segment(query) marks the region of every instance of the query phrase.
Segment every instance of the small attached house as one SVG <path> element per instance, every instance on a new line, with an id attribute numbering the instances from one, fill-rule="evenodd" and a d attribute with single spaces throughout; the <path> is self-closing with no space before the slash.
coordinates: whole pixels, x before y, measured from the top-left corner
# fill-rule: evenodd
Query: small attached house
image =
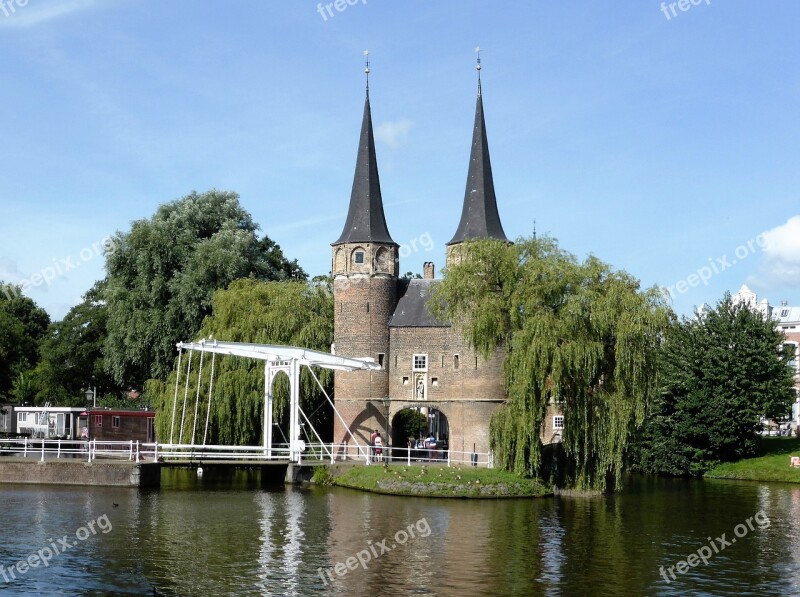
<path id="1" fill-rule="evenodd" d="M 40 407 L 26 406 L 15 406 L 13 412 L 16 422 L 15 432 L 19 434 L 38 439 L 77 439 L 81 437 L 81 430 L 86 424 L 84 408 L 80 407 L 62 407 L 44 406 Z"/>
<path id="2" fill-rule="evenodd" d="M 142 443 L 153 443 L 155 439 L 154 423 L 155 419 L 155 410 L 124 410 L 94 409 L 88 411 L 89 431 L 89 438 L 98 441 L 138 441 Z"/>

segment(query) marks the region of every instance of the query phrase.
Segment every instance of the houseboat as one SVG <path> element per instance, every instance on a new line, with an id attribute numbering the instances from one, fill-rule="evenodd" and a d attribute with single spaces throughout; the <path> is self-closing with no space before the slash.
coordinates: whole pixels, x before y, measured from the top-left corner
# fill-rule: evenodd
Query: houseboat
<path id="1" fill-rule="evenodd" d="M 138 441 L 142 443 L 155 443 L 155 410 L 90 409 L 87 413 L 89 425 L 88 435 L 90 439 L 100 441 Z"/>
<path id="2" fill-rule="evenodd" d="M 41 407 L 27 406 L 13 406 L 13 416 L 16 423 L 15 432 L 22 436 L 39 439 L 80 439 L 82 428 L 87 426 L 87 422 L 85 409 L 81 407 L 57 407 L 46 405 Z"/>

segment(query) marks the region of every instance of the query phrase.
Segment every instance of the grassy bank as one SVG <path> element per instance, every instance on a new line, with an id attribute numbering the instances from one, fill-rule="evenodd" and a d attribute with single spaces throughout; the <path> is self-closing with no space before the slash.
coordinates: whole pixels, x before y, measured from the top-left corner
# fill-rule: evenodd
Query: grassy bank
<path id="1" fill-rule="evenodd" d="M 736 479 L 762 481 L 771 481 L 800 483 L 800 469 L 789 467 L 790 456 L 800 456 L 800 438 L 764 438 L 759 456 L 732 463 L 721 464 L 705 474 L 705 478 Z"/>
<path id="2" fill-rule="evenodd" d="M 393 465 L 386 469 L 381 465 L 351 467 L 333 474 L 333 484 L 337 486 L 395 495 L 435 497 L 482 498 L 513 497 L 537 497 L 552 494 L 552 489 L 536 479 L 521 478 L 509 472 L 500 470 L 466 467 L 426 466 L 407 466 Z"/>

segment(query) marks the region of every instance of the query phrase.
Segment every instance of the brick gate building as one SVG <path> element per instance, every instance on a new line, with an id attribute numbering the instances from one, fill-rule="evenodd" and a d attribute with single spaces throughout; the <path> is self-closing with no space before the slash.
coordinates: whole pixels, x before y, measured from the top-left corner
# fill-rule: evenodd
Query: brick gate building
<path id="1" fill-rule="evenodd" d="M 502 382 L 502 349 L 487 359 L 478 356 L 459 331 L 447 322 L 439 321 L 429 313 L 426 304 L 436 283 L 433 263 L 425 263 L 423 279 L 399 279 L 399 246 L 391 237 L 385 219 L 374 142 L 369 94 L 367 90 L 353 185 L 347 217 L 340 237 L 332 245 L 332 271 L 335 303 L 334 332 L 336 354 L 355 357 L 370 356 L 383 366 L 380 372 L 335 372 L 335 406 L 359 443 L 368 443 L 372 430 L 388 431 L 390 443 L 405 448 L 407 439 L 394 430 L 397 414 L 405 409 L 414 409 L 432 421 L 428 429 L 447 441 L 451 450 L 466 452 L 489 450 L 488 430 L 491 415 L 506 399 Z M 447 265 L 457 258 L 459 245 L 468 239 L 487 238 L 507 240 L 498 214 L 479 82 L 469 168 L 461 217 L 453 237 L 447 244 Z M 544 442 L 560 439 L 559 420 L 549 415 L 542 438 Z M 334 442 L 353 444 L 343 424 L 335 419 Z"/>

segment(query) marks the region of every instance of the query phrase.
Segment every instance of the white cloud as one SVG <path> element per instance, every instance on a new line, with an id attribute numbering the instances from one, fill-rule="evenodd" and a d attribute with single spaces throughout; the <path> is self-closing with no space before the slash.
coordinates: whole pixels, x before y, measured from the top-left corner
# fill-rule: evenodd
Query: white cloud
<path id="1" fill-rule="evenodd" d="M 0 27 L 30 27 L 100 4 L 99 0 L 65 0 L 42 3 L 29 0 L 5 0 L 3 8 L 0 12 Z"/>
<path id="2" fill-rule="evenodd" d="M 375 129 L 375 137 L 390 147 L 395 148 L 399 147 L 405 144 L 410 130 L 413 125 L 413 121 L 406 119 L 393 122 L 389 121 L 379 124 Z"/>
<path id="3" fill-rule="evenodd" d="M 773 286 L 777 287 L 800 286 L 800 215 L 791 218 L 785 223 L 765 232 L 761 236 L 759 244 L 763 247 L 763 256 L 758 273 L 750 279 L 761 286 Z"/>

